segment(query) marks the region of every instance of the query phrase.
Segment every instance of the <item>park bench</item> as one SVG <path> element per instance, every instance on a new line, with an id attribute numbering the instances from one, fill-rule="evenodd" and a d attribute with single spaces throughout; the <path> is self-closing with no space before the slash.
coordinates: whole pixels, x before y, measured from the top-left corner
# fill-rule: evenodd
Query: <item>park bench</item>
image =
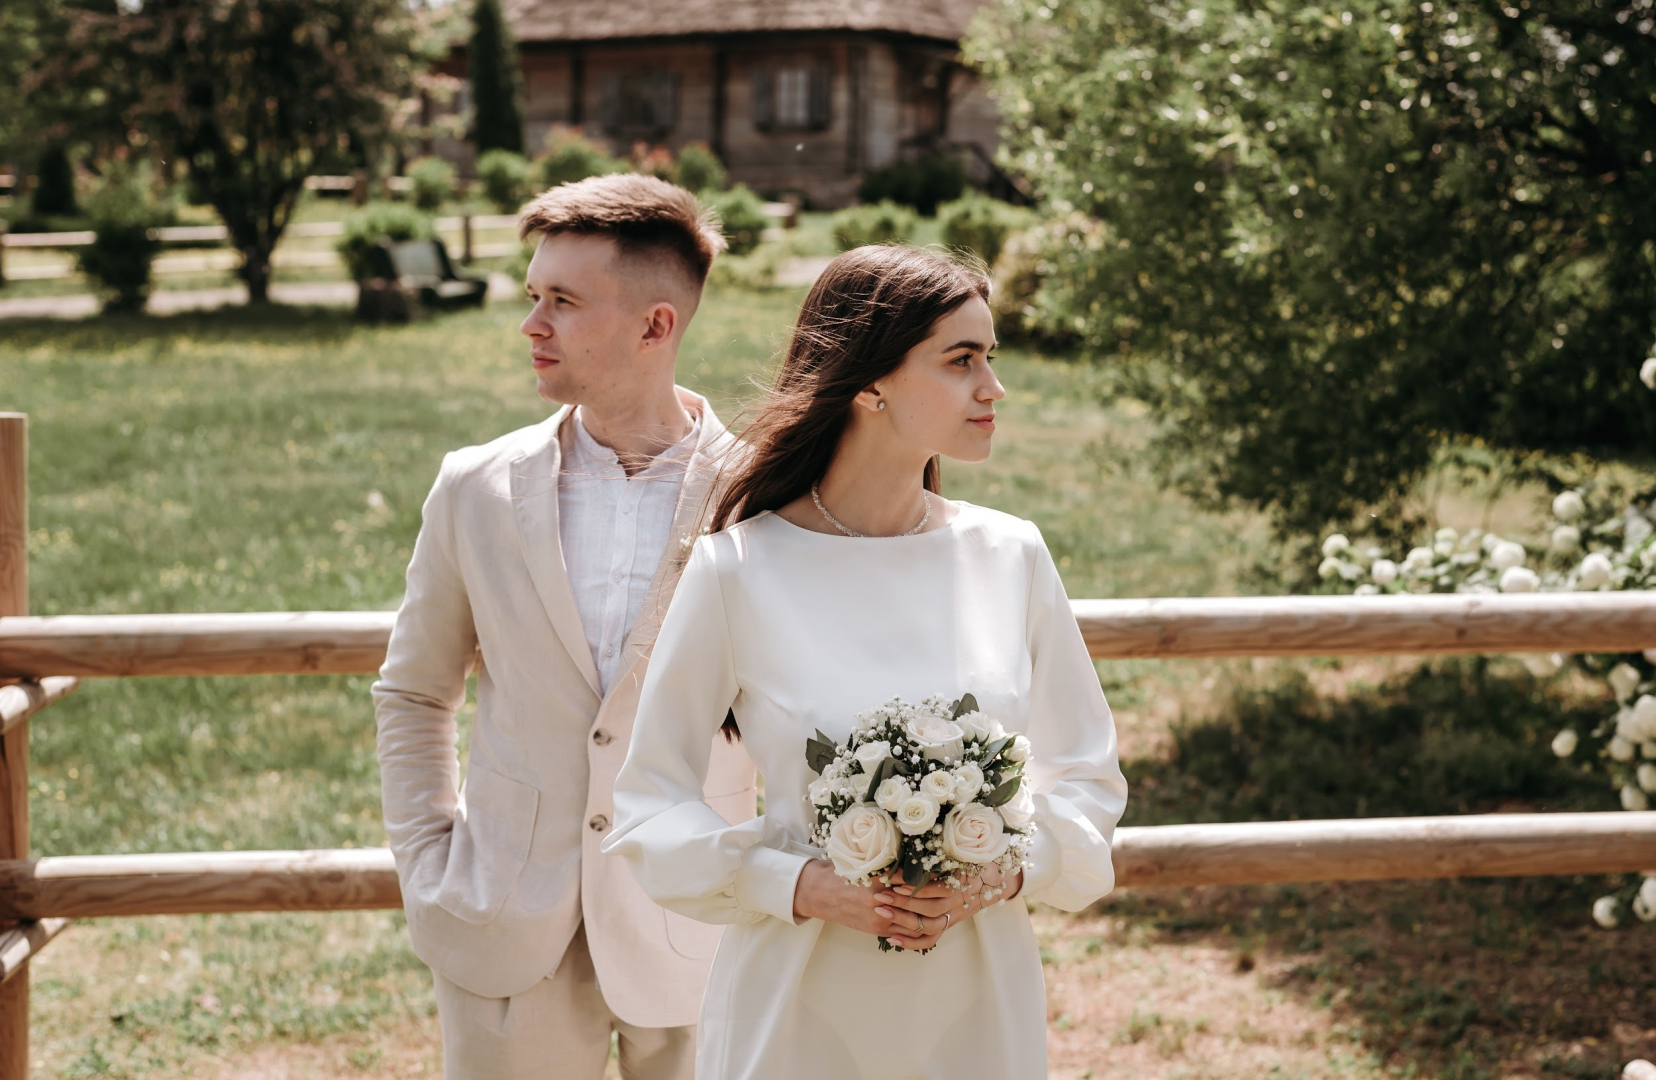
<path id="1" fill-rule="evenodd" d="M 441 240 L 434 238 L 424 240 L 398 241 L 382 240 L 370 253 L 368 278 L 359 282 L 358 317 L 371 321 L 405 321 L 427 312 L 483 305 L 488 287 L 486 280 L 463 276 L 456 271 Z"/>

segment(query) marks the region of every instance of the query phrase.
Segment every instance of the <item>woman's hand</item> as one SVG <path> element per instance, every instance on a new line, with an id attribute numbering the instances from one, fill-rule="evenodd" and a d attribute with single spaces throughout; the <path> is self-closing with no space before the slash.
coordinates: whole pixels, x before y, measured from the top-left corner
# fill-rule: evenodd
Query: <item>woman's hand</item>
<path id="1" fill-rule="evenodd" d="M 892 899 L 900 899 L 905 903 L 936 907 L 933 897 L 902 897 L 876 880 L 868 886 L 853 886 L 839 877 L 828 860 L 814 859 L 806 864 L 797 881 L 794 902 L 795 920 L 814 918 L 832 922 L 885 939 L 906 950 L 919 951 L 935 946 L 945 930 L 961 918 L 957 908 L 939 907 L 937 916 L 892 903 Z M 942 917 L 945 911 L 952 912 L 948 918 Z M 960 894 L 945 890 L 957 898 Z"/>
<path id="2" fill-rule="evenodd" d="M 1023 879 L 1021 869 L 1009 877 L 1004 877 L 999 867 L 990 864 L 962 890 L 956 890 L 937 883 L 929 884 L 917 890 L 899 882 L 877 894 L 877 898 L 888 907 L 898 909 L 897 919 L 901 920 L 904 912 L 930 918 L 949 916 L 945 921 L 945 930 L 960 924 L 987 905 L 982 895 L 986 888 L 1002 887 L 1003 891 L 997 900 L 1010 900 L 1021 891 Z M 883 914 L 885 909 L 875 909 Z"/>

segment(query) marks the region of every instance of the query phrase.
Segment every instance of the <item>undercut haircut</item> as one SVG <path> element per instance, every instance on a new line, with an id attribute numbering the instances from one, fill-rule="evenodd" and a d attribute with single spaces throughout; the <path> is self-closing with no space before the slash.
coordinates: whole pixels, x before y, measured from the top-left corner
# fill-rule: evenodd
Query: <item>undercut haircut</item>
<path id="1" fill-rule="evenodd" d="M 648 255 L 664 258 L 688 275 L 698 291 L 703 287 L 715 256 L 727 248 L 715 213 L 701 204 L 692 192 L 660 179 L 636 174 L 610 174 L 555 186 L 529 202 L 520 213 L 519 238 L 568 234 L 609 237 L 615 241 L 622 259 Z"/>

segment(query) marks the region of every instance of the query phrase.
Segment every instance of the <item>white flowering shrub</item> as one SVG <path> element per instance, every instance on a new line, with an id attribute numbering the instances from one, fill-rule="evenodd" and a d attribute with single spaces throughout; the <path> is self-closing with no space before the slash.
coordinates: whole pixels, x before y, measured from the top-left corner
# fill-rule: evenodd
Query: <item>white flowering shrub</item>
<path id="1" fill-rule="evenodd" d="M 1428 544 L 1416 546 L 1398 558 L 1376 546 L 1355 544 L 1338 533 L 1324 539 L 1318 573 L 1327 591 L 1349 591 L 1359 594 L 1596 591 L 1656 588 L 1656 503 L 1649 498 L 1619 499 L 1590 487 L 1561 492 L 1552 500 L 1550 520 L 1543 536 L 1530 544 L 1474 529 L 1464 534 L 1447 527 L 1436 530 Z M 1588 732 L 1565 727 L 1550 742 L 1551 753 L 1605 775 L 1625 811 L 1643 811 L 1656 804 L 1656 648 L 1637 654 L 1572 657 L 1567 661 L 1608 682 L 1616 708 Z M 1656 871 L 1631 878 L 1624 888 L 1596 900 L 1591 913 L 1598 926 L 1614 928 L 1629 910 L 1640 922 L 1656 922 Z M 1641 379 L 1656 390 L 1655 356 L 1641 368 Z"/>

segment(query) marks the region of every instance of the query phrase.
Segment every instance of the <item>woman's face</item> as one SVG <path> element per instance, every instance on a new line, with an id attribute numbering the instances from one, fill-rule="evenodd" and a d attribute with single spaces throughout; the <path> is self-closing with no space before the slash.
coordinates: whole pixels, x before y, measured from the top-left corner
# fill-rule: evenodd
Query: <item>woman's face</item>
<path id="1" fill-rule="evenodd" d="M 994 426 L 994 404 L 1006 393 L 992 369 L 990 352 L 996 345 L 990 309 L 985 301 L 975 296 L 935 323 L 929 337 L 908 352 L 899 368 L 858 398 L 868 408 L 885 401 L 886 407 L 878 415 L 901 441 L 914 444 L 928 456 L 938 454 L 962 462 L 980 462 L 989 457 Z"/>

